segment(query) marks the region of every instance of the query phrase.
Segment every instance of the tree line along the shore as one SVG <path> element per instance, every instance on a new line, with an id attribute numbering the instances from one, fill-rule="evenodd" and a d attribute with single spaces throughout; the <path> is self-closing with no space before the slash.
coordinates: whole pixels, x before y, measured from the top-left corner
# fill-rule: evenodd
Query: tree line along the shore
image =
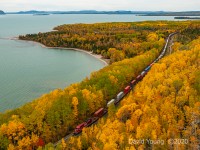
<path id="1" fill-rule="evenodd" d="M 165 21 L 157 22 L 152 22 L 148 22 L 132 23 L 106 23 L 86 24 L 82 24 L 62 25 L 54 28 L 55 31 L 51 32 L 34 34 L 28 34 L 24 36 L 19 36 L 19 39 L 26 40 L 30 40 L 38 42 L 50 47 L 59 47 L 76 48 L 83 49 L 87 51 L 91 51 L 96 54 L 101 54 L 105 58 L 109 58 L 111 63 L 122 60 L 125 58 L 131 58 L 138 55 L 150 50 L 153 48 L 162 49 L 164 43 L 164 39 L 167 35 L 173 31 L 178 30 L 183 30 L 187 28 L 191 24 L 195 29 L 195 22 L 192 23 L 188 22 L 163 22 Z M 192 30 L 193 32 L 199 28 Z M 194 33 L 188 36 L 193 36 Z"/>

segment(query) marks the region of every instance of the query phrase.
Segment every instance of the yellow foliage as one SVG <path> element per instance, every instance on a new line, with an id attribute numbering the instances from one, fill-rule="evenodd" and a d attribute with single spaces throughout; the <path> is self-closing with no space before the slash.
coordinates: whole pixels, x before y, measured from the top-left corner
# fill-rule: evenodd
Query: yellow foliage
<path id="1" fill-rule="evenodd" d="M 147 36 L 147 40 L 151 42 L 156 41 L 158 41 L 158 35 L 155 33 L 151 33 Z"/>
<path id="2" fill-rule="evenodd" d="M 110 117 L 109 115 L 105 122 L 100 121 L 96 127 L 95 125 L 95 133 L 93 128 L 87 128 L 87 134 L 83 133 L 84 141 L 81 137 L 80 139 L 89 144 L 95 145 L 101 149 L 144 149 L 149 148 L 147 142 L 143 144 L 130 145 L 127 137 L 138 140 L 137 139 L 163 140 L 165 142 L 163 143 L 151 145 L 151 148 L 156 149 L 168 149 L 171 147 L 167 143 L 168 139 L 180 139 L 181 136 L 184 139 L 188 139 L 191 143 L 183 145 L 178 145 L 177 148 L 184 149 L 194 149 L 198 147 L 197 138 L 200 134 L 200 130 L 198 124 L 200 116 L 200 112 L 199 110 L 200 106 L 198 90 L 195 86 L 194 79 L 199 83 L 199 76 L 195 74 L 200 68 L 199 61 L 200 63 L 199 48 L 195 47 L 200 43 L 200 39 L 195 41 L 191 50 L 185 51 L 178 51 L 173 54 L 168 56 L 158 63 L 153 66 L 142 82 L 139 82 L 134 88 L 134 92 L 132 92 L 125 98 L 121 104 L 121 106 L 116 113 L 116 117 Z M 92 134 L 89 132 L 94 132 L 95 136 Z M 89 141 L 93 138 L 93 142 Z"/>
<path id="3" fill-rule="evenodd" d="M 65 150 L 67 148 L 67 144 L 66 144 L 64 139 L 62 137 L 61 143 L 62 149 Z"/>
<path id="4" fill-rule="evenodd" d="M 77 105 L 79 104 L 78 99 L 77 97 L 73 97 L 72 99 L 72 103 L 74 110 L 73 112 L 75 119 L 78 115 L 78 110 Z"/>
<path id="5" fill-rule="evenodd" d="M 118 149 L 116 144 L 114 143 L 105 143 L 104 148 L 103 146 L 103 150 L 117 150 Z"/>
<path id="6" fill-rule="evenodd" d="M 112 74 L 110 77 L 109 75 L 109 78 L 113 84 L 116 84 L 118 81 L 117 77 L 116 79 Z"/>

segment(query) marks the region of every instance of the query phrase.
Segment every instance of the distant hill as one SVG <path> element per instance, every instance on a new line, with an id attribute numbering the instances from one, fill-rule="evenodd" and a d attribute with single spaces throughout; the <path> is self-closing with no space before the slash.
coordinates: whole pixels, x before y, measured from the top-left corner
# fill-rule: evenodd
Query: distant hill
<path id="1" fill-rule="evenodd" d="M 0 15 L 5 14 L 1 9 L 0 11 Z"/>
<path id="2" fill-rule="evenodd" d="M 29 10 L 31 11 L 27 11 L 11 12 L 6 13 L 9 14 L 45 14 L 43 13 L 48 14 L 139 14 L 137 13 L 141 14 L 144 14 L 144 12 L 140 13 L 142 12 L 136 12 L 123 10 L 117 11 L 104 11 L 88 10 L 72 11 L 45 11 Z"/>
<path id="3" fill-rule="evenodd" d="M 144 16 L 200 16 L 200 11 L 192 11 L 176 12 L 158 11 L 130 11 L 126 10 L 108 11 L 103 11 L 89 10 L 71 11 L 45 11 L 29 10 L 31 11 L 27 11 L 11 12 L 6 13 L 9 14 L 132 14 Z"/>

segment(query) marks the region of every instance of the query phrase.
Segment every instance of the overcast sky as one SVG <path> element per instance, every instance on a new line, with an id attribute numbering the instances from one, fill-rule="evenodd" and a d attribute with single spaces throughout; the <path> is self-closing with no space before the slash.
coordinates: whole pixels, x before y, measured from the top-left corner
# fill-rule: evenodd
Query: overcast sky
<path id="1" fill-rule="evenodd" d="M 187 10 L 195 11 L 200 10 L 200 0 L 0 0 L 0 10 L 6 11 L 6 12 L 10 11 L 31 10 L 60 10 L 64 11 L 73 10 L 131 10 L 135 11 L 134 10 L 138 11 L 139 10 L 144 11 L 148 10 L 153 11 L 158 11 L 162 10 L 167 11 L 189 11 Z"/>

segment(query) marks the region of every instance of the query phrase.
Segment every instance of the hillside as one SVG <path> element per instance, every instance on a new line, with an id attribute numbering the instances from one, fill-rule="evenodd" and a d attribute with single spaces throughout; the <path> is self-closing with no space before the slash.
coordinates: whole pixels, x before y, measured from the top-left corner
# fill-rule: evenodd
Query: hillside
<path id="1" fill-rule="evenodd" d="M 38 146 L 38 141 L 42 141 L 46 144 L 50 142 L 54 143 L 73 131 L 76 126 L 84 121 L 88 118 L 97 110 L 101 107 L 106 106 L 106 103 L 116 96 L 120 91 L 145 68 L 155 60 L 164 47 L 165 39 L 169 34 L 179 30 L 180 34 L 175 39 L 177 42 L 173 45 L 174 49 L 189 50 L 193 48 L 191 42 L 200 35 L 200 22 L 194 22 L 190 21 L 184 22 L 175 22 L 163 21 L 161 22 L 149 22 L 127 23 L 86 24 L 64 25 L 57 27 L 57 31 L 46 33 L 33 34 L 19 37 L 22 38 L 20 39 L 38 41 L 48 46 L 61 46 L 68 47 L 72 44 L 78 48 L 88 47 L 88 51 L 94 48 L 94 52 L 103 54 L 102 55 L 111 59 L 112 64 L 98 71 L 93 73 L 86 79 L 79 83 L 73 84 L 63 90 L 58 89 L 37 99 L 32 102 L 26 104 L 20 108 L 5 112 L 4 114 L 0 114 L 0 149 L 7 149 L 8 147 L 11 149 L 36 149 Z M 163 89 L 159 86 L 160 75 L 155 75 L 159 80 L 152 84 L 147 84 L 155 88 L 151 91 L 149 90 L 145 95 L 151 99 L 158 98 L 160 95 L 153 93 L 155 89 Z M 145 79 L 153 82 L 154 78 L 147 75 Z M 115 114 L 114 108 L 113 110 L 109 110 L 109 114 Z M 147 88 L 143 87 L 137 90 L 141 92 Z M 196 59 L 196 50 L 195 55 L 191 55 L 191 59 Z M 192 75 L 191 81 L 197 80 Z M 138 104 L 143 98 L 138 97 Z M 182 73 L 177 71 L 177 79 L 179 74 L 182 75 Z M 182 54 L 181 57 L 177 57 L 177 60 L 181 60 Z M 125 113 L 128 119 L 130 114 Z M 188 65 L 193 64 L 189 60 Z M 122 124 L 125 117 L 122 116 Z M 195 66 L 194 69 L 190 69 L 195 72 Z M 138 96 L 143 96 L 140 94 L 139 92 Z M 192 95 L 195 93 L 189 93 Z M 174 84 L 176 85 L 177 80 Z M 160 99 L 158 99 L 158 104 Z"/>
<path id="2" fill-rule="evenodd" d="M 106 120 L 102 119 L 98 124 L 92 127 L 84 129 L 82 135 L 70 138 L 66 143 L 62 141 L 61 147 L 68 149 L 113 149 L 111 150 L 123 149 L 199 149 L 200 131 L 200 54 L 200 37 L 186 45 L 179 44 L 181 43 L 175 43 L 173 47 L 174 54 L 168 56 L 153 66 L 149 73 L 145 77 L 121 103 L 119 109 L 112 107 L 109 108 L 108 118 Z M 184 46 L 188 49 L 183 49 Z"/>

